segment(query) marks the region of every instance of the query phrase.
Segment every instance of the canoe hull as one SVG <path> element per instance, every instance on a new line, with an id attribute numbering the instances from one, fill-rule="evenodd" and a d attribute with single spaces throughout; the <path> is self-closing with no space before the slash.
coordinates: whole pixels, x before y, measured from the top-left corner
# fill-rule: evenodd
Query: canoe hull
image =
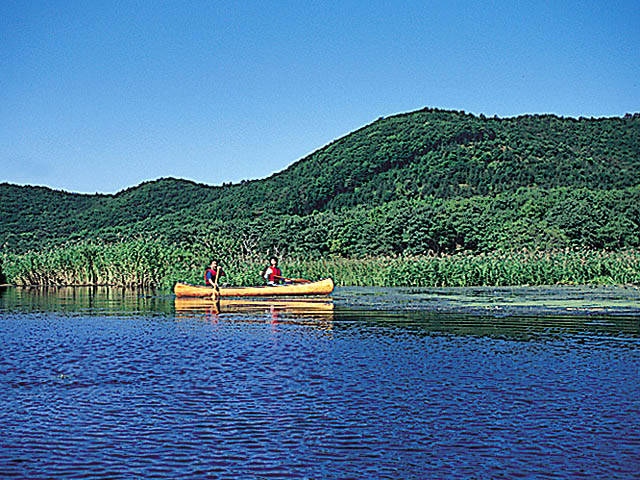
<path id="1" fill-rule="evenodd" d="M 303 283 L 298 283 L 276 286 L 244 287 L 221 287 L 218 294 L 222 297 L 257 297 L 290 296 L 328 295 L 334 290 L 334 282 L 331 278 L 315 282 Z M 213 297 L 215 292 L 212 287 L 190 285 L 182 283 L 177 283 L 174 288 L 174 292 L 177 297 Z"/>

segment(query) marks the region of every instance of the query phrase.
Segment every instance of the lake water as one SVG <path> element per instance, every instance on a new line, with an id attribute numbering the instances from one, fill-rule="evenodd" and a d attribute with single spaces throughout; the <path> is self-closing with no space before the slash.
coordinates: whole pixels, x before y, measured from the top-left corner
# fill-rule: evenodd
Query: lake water
<path id="1" fill-rule="evenodd" d="M 543 289 L 337 289 L 331 299 L 287 301 L 179 301 L 168 295 L 108 289 L 0 289 L 0 478 L 394 478 L 640 478 L 640 297 L 637 289 L 551 288 Z"/>

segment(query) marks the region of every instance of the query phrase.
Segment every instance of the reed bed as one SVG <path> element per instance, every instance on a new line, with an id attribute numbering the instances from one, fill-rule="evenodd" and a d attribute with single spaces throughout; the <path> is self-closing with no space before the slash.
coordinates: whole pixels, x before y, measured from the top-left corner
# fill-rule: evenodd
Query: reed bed
<path id="1" fill-rule="evenodd" d="M 127 287 L 151 288 L 157 286 L 164 277 L 171 274 L 175 265 L 175 259 L 180 256 L 180 251 L 169 250 L 154 242 L 140 241 L 106 245 L 87 243 L 70 245 L 42 252 L 30 252 L 20 255 L 4 253 L 2 257 L 3 272 L 8 282 L 17 285 L 67 286 L 72 285 L 109 285 Z"/>
<path id="2" fill-rule="evenodd" d="M 560 251 L 542 251 L 496 252 L 489 254 L 468 254 L 349 259 L 340 257 L 316 259 L 282 258 L 280 265 L 287 277 L 316 279 L 332 277 L 338 286 L 426 287 L 502 286 L 568 284 L 573 285 L 602 284 L 640 285 L 640 250 L 617 251 L 564 250 Z M 228 252 L 212 252 L 202 246 L 167 245 L 157 241 L 141 239 L 136 241 L 111 244 L 86 243 L 70 245 L 44 252 L 30 252 L 21 255 L 4 253 L 0 256 L 1 276 L 14 285 L 42 285 L 46 286 L 79 285 L 109 285 L 134 288 L 170 289 L 179 281 L 196 284 L 202 283 L 203 273 L 211 258 L 218 258 L 227 274 L 220 279 L 222 285 L 256 285 L 261 283 L 260 271 L 265 267 L 268 253 L 263 256 Z"/>
<path id="3" fill-rule="evenodd" d="M 337 285 L 350 286 L 363 285 L 387 287 L 445 287 L 490 286 L 553 285 L 557 284 L 576 285 L 598 284 L 603 285 L 640 285 L 640 251 L 609 252 L 594 251 L 529 252 L 525 251 L 474 255 L 466 254 L 431 256 L 382 258 L 357 260 L 331 259 L 324 261 L 306 262 L 308 276 L 325 271 L 336 280 Z"/>

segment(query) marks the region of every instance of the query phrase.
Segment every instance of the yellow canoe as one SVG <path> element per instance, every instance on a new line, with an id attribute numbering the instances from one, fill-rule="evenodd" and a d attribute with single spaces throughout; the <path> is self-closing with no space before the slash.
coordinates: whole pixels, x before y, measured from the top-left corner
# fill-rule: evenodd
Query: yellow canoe
<path id="1" fill-rule="evenodd" d="M 329 278 L 320 281 L 304 283 L 294 283 L 275 286 L 243 287 L 220 287 L 219 294 L 222 297 L 243 297 L 248 296 L 252 297 L 289 296 L 299 296 L 328 295 L 334 290 L 334 284 L 333 279 Z M 174 288 L 175 297 L 212 297 L 215 293 L 213 287 L 191 285 L 182 283 L 177 283 Z"/>

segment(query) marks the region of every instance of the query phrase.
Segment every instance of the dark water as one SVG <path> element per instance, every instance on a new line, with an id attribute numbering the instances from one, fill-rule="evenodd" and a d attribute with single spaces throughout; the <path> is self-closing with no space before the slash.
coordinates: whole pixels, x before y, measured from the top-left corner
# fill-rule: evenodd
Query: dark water
<path id="1" fill-rule="evenodd" d="M 545 304 L 538 291 L 385 291 L 369 289 L 338 289 L 332 300 L 294 301 L 178 302 L 168 295 L 107 290 L 60 289 L 52 291 L 8 289 L 0 292 L 0 478 L 640 478 L 640 319 L 637 308 L 637 292 L 566 291 L 567 305 L 557 302 L 563 290 L 545 293 L 555 299 Z"/>

